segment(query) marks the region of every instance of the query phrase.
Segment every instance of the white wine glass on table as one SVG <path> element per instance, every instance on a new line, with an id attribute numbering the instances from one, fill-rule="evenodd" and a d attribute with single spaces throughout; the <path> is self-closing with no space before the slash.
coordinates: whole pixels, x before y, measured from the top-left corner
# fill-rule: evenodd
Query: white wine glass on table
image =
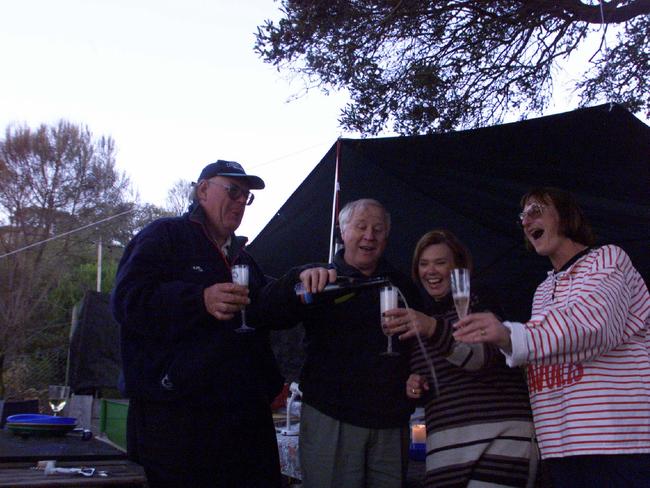
<path id="1" fill-rule="evenodd" d="M 456 268 L 451 271 L 451 287 L 454 303 L 459 319 L 463 319 L 468 313 L 470 298 L 470 274 L 469 269 L 463 268 Z"/>
<path id="2" fill-rule="evenodd" d="M 398 307 L 398 288 L 390 285 L 389 286 L 380 287 L 380 318 L 382 330 L 387 337 L 387 350 L 381 353 L 382 355 L 393 356 L 400 354 L 397 352 L 393 351 L 392 344 L 392 336 L 387 333 L 386 322 L 391 319 L 384 317 L 384 312 Z"/>
<path id="3" fill-rule="evenodd" d="M 70 386 L 54 385 L 50 385 L 48 389 L 48 401 L 49 405 L 55 416 L 56 416 L 62 411 L 66 404 L 70 394 Z"/>
<path id="4" fill-rule="evenodd" d="M 235 284 L 248 287 L 249 283 L 249 269 L 248 265 L 236 265 L 232 267 L 232 280 Z M 246 322 L 246 318 L 245 307 L 241 311 L 241 319 L 242 325 L 238 328 L 234 331 L 240 333 L 245 333 L 254 331 L 255 329 L 248 326 Z"/>

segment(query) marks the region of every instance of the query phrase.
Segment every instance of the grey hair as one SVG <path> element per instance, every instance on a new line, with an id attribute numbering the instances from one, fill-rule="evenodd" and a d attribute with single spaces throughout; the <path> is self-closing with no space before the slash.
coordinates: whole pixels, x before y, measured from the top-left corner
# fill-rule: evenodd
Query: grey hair
<path id="1" fill-rule="evenodd" d="M 339 218 L 339 223 L 340 231 L 342 234 L 345 230 L 356 210 L 369 207 L 378 207 L 382 212 L 384 217 L 384 221 L 387 230 L 387 234 L 389 233 L 391 225 L 391 219 L 390 215 L 382 204 L 378 201 L 373 199 L 366 198 L 350 202 L 349 202 L 340 210 L 338 220 Z"/>

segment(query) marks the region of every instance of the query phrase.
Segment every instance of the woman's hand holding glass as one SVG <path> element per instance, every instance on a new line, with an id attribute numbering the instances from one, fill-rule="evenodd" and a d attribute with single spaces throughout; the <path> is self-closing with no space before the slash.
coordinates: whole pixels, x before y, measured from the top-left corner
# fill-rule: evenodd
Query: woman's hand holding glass
<path id="1" fill-rule="evenodd" d="M 486 342 L 495 344 L 504 351 L 509 353 L 512 347 L 510 333 L 510 329 L 505 326 L 494 314 L 487 312 L 470 314 L 453 325 L 456 330 L 453 334 L 456 341 L 468 343 L 481 343 Z"/>
<path id="2" fill-rule="evenodd" d="M 399 340 L 404 340 L 412 338 L 419 334 L 423 338 L 430 338 L 434 333 L 437 323 L 436 319 L 413 309 L 407 308 L 395 308 L 384 313 L 384 316 L 389 319 L 385 325 L 386 333 L 390 335 L 398 335 Z"/>

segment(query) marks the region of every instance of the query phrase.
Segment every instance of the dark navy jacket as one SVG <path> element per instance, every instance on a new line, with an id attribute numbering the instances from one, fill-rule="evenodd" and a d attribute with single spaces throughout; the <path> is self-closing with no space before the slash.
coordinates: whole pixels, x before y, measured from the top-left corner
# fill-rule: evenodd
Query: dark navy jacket
<path id="1" fill-rule="evenodd" d="M 246 309 L 249 325 L 262 327 L 254 333 L 239 334 L 232 331 L 240 325 L 239 313 L 230 321 L 219 321 L 208 313 L 204 307 L 203 290 L 215 283 L 231 281 L 231 264 L 248 264 L 250 269 L 249 296 L 254 303 L 257 292 L 267 283 L 263 273 L 243 247 L 246 239 L 233 236 L 228 256 L 224 256 L 219 248 L 208 237 L 203 224 L 205 217 L 202 207 L 195 205 L 183 217 L 157 219 L 145 228 L 129 243 L 121 260 L 111 301 L 112 312 L 120 326 L 125 394 L 129 397 L 153 401 L 182 400 L 204 404 L 245 404 L 258 401 L 269 402 L 280 390 L 282 382 L 268 339 L 268 333 L 257 309 L 251 305 Z"/>
<path id="2" fill-rule="evenodd" d="M 284 303 L 285 325 L 301 321 L 305 328 L 306 357 L 300 377 L 300 387 L 303 394 L 303 401 L 329 416 L 341 421 L 366 428 L 391 428 L 405 426 L 413 409 L 413 403 L 406 398 L 406 381 L 410 372 L 409 361 L 412 342 L 393 339 L 393 347 L 400 352 L 399 356 L 380 355 L 387 348 L 387 337 L 383 334 L 380 323 L 379 290 L 375 287 L 359 288 L 345 298 L 332 303 L 301 305 L 292 289 L 302 269 L 316 265 L 312 264 L 294 269 L 268 288 L 277 293 L 272 300 Z M 381 277 L 388 279 L 401 290 L 411 308 L 420 309 L 420 301 L 417 291 L 410 279 L 398 271 L 382 258 L 372 276 L 367 277 L 344 261 L 342 249 L 334 258 L 333 266 L 339 276 L 347 276 L 361 281 Z M 280 297 L 280 289 L 286 293 L 284 298 Z"/>

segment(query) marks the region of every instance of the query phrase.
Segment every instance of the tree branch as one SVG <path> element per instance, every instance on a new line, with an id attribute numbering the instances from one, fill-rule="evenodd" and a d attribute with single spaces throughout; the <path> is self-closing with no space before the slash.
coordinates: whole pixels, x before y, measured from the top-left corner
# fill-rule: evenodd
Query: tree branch
<path id="1" fill-rule="evenodd" d="M 554 2 L 546 2 L 570 14 L 574 21 L 579 21 L 594 24 L 599 24 L 622 23 L 630 20 L 640 15 L 650 14 L 650 0 L 612 1 L 606 3 L 602 0 L 600 5 L 588 5 L 579 0 L 557 0 Z"/>

